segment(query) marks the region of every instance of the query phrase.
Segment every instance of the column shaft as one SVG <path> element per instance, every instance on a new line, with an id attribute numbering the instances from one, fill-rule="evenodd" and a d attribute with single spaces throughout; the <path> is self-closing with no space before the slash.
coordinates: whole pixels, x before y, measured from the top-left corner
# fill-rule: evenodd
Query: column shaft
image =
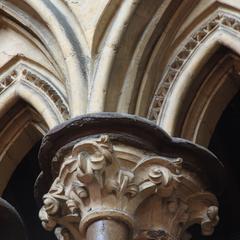
<path id="1" fill-rule="evenodd" d="M 129 237 L 129 231 L 128 227 L 124 224 L 123 223 L 112 220 L 100 220 L 93 223 L 88 227 L 86 237 L 87 240 L 127 240 Z"/>

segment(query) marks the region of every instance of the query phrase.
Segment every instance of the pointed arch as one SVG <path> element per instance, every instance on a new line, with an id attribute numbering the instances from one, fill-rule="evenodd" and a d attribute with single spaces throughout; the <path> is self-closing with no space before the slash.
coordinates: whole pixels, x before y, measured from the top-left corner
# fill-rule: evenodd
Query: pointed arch
<path id="1" fill-rule="evenodd" d="M 0 72 L 0 137 L 1 141 L 0 152 L 0 173 L 1 177 L 0 190 L 0 195 L 2 194 L 12 174 L 25 155 L 42 137 L 50 129 L 69 118 L 69 113 L 66 93 L 64 87 L 53 74 L 46 69 L 30 60 L 25 58 L 18 57 L 11 60 Z"/>
<path id="2" fill-rule="evenodd" d="M 89 51 L 83 35 L 76 20 L 69 9 L 60 1 L 55 1 L 54 4 L 50 1 L 36 1 L 26 0 L 18 3 L 14 2 L 14 4 L 9 1 L 2 1 L 0 5 L 1 11 L 10 16 L 22 27 L 27 29 L 43 46 L 54 60 L 61 71 L 69 97 L 69 103 L 71 115 L 77 115 L 85 112 L 87 102 L 88 82 Z M 37 17 L 33 18 L 31 13 L 34 12 Z"/>
<path id="3" fill-rule="evenodd" d="M 240 68 L 240 58 L 236 54 L 232 53 L 227 49 L 225 49 L 225 53 L 217 62 L 212 59 L 212 63 L 208 62 L 207 65 L 209 65 L 210 71 L 205 74 L 206 70 L 206 66 L 203 71 L 201 71 L 204 76 L 204 80 L 196 91 L 196 94 L 190 99 L 190 103 L 187 111 L 182 117 L 182 122 L 177 125 L 178 133 L 175 131 L 177 135 L 188 139 L 201 145 L 208 146 L 216 126 L 223 112 L 231 100 L 240 90 L 240 78 L 239 74 Z"/>
<path id="4" fill-rule="evenodd" d="M 65 88 L 51 72 L 26 58 L 15 58 L 10 61 L 5 68 L 2 69 L 0 76 L 0 137 L 1 141 L 0 152 L 0 173 L 1 177 L 0 190 L 0 195 L 3 192 L 12 174 L 25 155 L 42 137 L 50 129 L 69 118 L 68 104 L 67 104 Z"/>
<path id="5" fill-rule="evenodd" d="M 176 116 L 177 112 L 178 104 L 180 107 L 181 101 L 180 95 L 186 93 L 189 89 L 187 84 L 194 80 L 200 70 L 211 56 L 215 53 L 220 46 L 224 46 L 239 54 L 239 28 L 240 24 L 238 18 L 231 13 L 220 10 L 214 13 L 212 17 L 187 38 L 184 43 L 180 44 L 180 48 L 175 51 L 174 55 L 175 57 L 168 66 L 166 71 L 155 93 L 149 112 L 148 118 L 155 120 L 171 134 L 174 132 L 173 127 Z M 173 98 L 180 101 L 172 101 Z M 186 84 L 182 86 L 183 81 Z M 178 88 L 181 84 L 181 90 Z M 170 118 L 168 114 L 172 116 Z M 172 115 L 174 111 L 176 112 Z M 171 115 L 170 113 L 171 108 Z"/>
<path id="6" fill-rule="evenodd" d="M 112 19 L 112 24 L 108 27 L 104 36 L 98 46 L 98 53 L 94 65 L 92 88 L 88 109 L 89 112 L 104 111 L 114 111 L 134 113 L 135 111 L 139 90 L 146 65 L 147 65 L 156 41 L 163 36 L 165 36 L 165 32 L 168 27 L 173 21 L 179 24 L 183 21 L 186 16 L 184 9 L 191 10 L 199 1 L 174 1 L 123 1 L 118 9 Z"/>
<path id="7" fill-rule="evenodd" d="M 50 72 L 43 68 L 26 59 L 21 59 L 17 59 L 19 60 L 14 59 L 8 64 L 8 68 L 3 70 L 1 74 L 0 81 L 0 104 L 2 108 L 0 106 L 0 116 L 5 113 L 5 109 L 9 109 L 13 103 L 15 103 L 19 98 L 23 99 L 27 102 L 42 115 L 43 118 L 47 123 L 50 129 L 51 128 L 69 118 L 69 112 L 65 89 L 62 85 Z"/>
<path id="8" fill-rule="evenodd" d="M 206 67 L 210 65 L 210 59 L 217 53 L 220 48 L 225 47 L 226 51 L 225 55 L 233 52 L 238 56 L 240 53 L 240 43 L 239 39 L 240 35 L 240 22 L 238 18 L 232 14 L 221 11 L 218 11 L 213 18 L 190 37 L 190 42 L 186 42 L 176 55 L 177 57 L 170 65 L 164 77 L 160 83 L 151 106 L 149 118 L 153 119 L 157 117 L 158 124 L 164 128 L 170 134 L 189 138 L 194 141 L 194 139 L 200 144 L 207 145 L 208 140 L 206 139 L 198 142 L 196 138 L 185 135 L 185 130 L 181 130 L 182 128 L 186 128 L 186 122 L 184 126 L 184 117 L 197 92 L 203 81 L 207 81 L 208 78 L 204 79 L 199 78 L 199 75 L 201 75 Z M 227 98 L 226 102 L 221 105 L 223 106 L 218 106 L 219 110 L 218 117 L 224 107 L 234 94 L 232 91 L 232 95 Z M 222 84 L 226 83 L 228 77 L 225 77 L 225 80 L 221 80 Z M 206 94 L 202 92 L 201 96 L 206 98 Z M 213 132 L 214 127 L 214 123 L 211 127 Z M 192 104 L 191 109 L 195 107 Z M 231 66 L 230 69 L 235 67 Z M 217 119 L 215 121 L 216 124 Z"/>
<path id="9" fill-rule="evenodd" d="M 199 73 L 201 68 L 207 63 L 207 61 L 220 46 L 223 45 L 230 47 L 235 52 L 239 55 L 240 53 L 240 42 L 238 36 L 234 36 L 224 31 L 220 30 L 210 36 L 198 49 L 195 53 L 193 58 L 191 58 L 191 63 L 189 66 L 185 66 L 183 70 L 178 77 L 176 82 L 175 80 L 167 91 L 165 89 L 162 91 L 166 91 L 166 95 L 164 99 L 162 107 L 161 112 L 158 117 L 158 124 L 171 134 L 174 134 L 175 129 L 177 120 L 179 116 L 183 110 L 184 106 L 183 100 L 187 94 L 191 91 L 191 86 Z"/>

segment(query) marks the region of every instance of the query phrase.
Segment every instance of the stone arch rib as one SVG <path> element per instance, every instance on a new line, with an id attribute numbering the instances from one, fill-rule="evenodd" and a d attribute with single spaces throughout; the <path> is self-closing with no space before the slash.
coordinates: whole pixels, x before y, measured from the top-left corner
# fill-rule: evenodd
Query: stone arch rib
<path id="1" fill-rule="evenodd" d="M 60 123 L 69 118 L 69 110 L 64 89 L 58 81 L 54 80 L 54 75 L 53 77 L 49 72 L 47 77 L 45 75 L 44 70 L 37 66 L 36 65 L 34 69 L 34 64 L 29 64 L 23 61 L 19 61 L 19 62 L 10 67 L 9 69 L 3 72 L 0 78 L 0 105 L 4 108 L 2 109 L 7 109 L 11 102 L 15 102 L 18 98 L 22 99 L 27 102 L 42 115 L 43 118 L 47 123 L 50 128 Z M 0 110 L 0 115 L 4 114 L 4 110 L 2 114 Z"/>
<path id="2" fill-rule="evenodd" d="M 147 118 L 160 124 L 160 119 L 163 113 L 164 107 L 167 101 L 168 95 L 171 90 L 180 77 L 183 71 L 186 67 L 191 58 L 193 58 L 196 52 L 207 39 L 215 33 L 220 31 L 225 30 L 226 34 L 230 33 L 234 35 L 239 37 L 240 31 L 240 19 L 234 15 L 226 12 L 222 10 L 218 10 L 209 19 L 186 39 L 176 51 L 174 55 L 175 57 L 170 63 L 165 72 L 164 76 L 160 82 L 156 90 L 149 109 Z M 221 40 L 218 42 L 221 44 Z"/>
<path id="3" fill-rule="evenodd" d="M 78 115 L 84 113 L 86 110 L 88 87 L 88 80 L 90 56 L 88 47 L 80 28 L 75 26 L 79 26 L 71 12 L 60 0 L 54 2 L 52 1 L 44 1 L 24 0 L 22 4 L 26 4 L 26 11 L 22 11 L 20 16 L 16 16 L 17 12 L 12 10 L 14 8 L 18 9 L 18 4 L 11 4 L 6 1 L 0 2 L 0 10 L 12 16 L 19 24 L 23 22 L 27 30 L 38 37 L 38 39 L 51 55 L 57 63 L 57 64 L 62 71 L 68 94 L 70 111 L 72 116 Z M 31 17 L 31 13 L 28 13 L 29 9 L 36 12 L 40 21 L 38 22 L 33 20 L 34 24 L 28 21 Z"/>

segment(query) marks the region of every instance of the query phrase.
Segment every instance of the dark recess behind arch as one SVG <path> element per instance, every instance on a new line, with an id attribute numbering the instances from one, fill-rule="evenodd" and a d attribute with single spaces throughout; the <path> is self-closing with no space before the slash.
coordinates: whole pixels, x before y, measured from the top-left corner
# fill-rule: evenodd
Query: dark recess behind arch
<path id="1" fill-rule="evenodd" d="M 38 217 L 39 207 L 38 207 L 34 198 L 34 184 L 36 179 L 40 172 L 40 169 L 38 163 L 38 151 L 40 146 L 40 142 L 37 142 L 29 152 L 24 158 L 16 169 L 9 182 L 4 192 L 3 197 L 6 200 L 16 208 L 23 220 L 25 224 L 29 240 L 57 240 L 52 232 L 46 232 L 41 225 L 41 223 Z"/>

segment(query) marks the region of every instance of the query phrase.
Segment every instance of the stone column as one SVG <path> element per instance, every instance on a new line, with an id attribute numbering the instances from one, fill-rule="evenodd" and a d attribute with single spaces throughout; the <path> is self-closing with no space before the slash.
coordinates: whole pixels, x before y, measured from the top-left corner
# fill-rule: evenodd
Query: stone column
<path id="1" fill-rule="evenodd" d="M 39 155 L 43 171 L 36 184 L 39 198 L 43 199 L 39 215 L 43 226 L 47 230 L 55 230 L 57 238 L 63 240 L 105 240 L 150 239 L 173 240 L 187 239 L 186 231 L 192 224 L 200 224 L 203 235 L 211 235 L 219 220 L 218 213 L 218 202 L 215 194 L 220 193 L 223 173 L 223 168 L 214 155 L 208 151 L 185 140 L 171 138 L 162 130 L 153 123 L 139 117 L 114 113 L 100 113 L 82 116 L 69 121 L 50 131 L 43 140 Z"/>
<path id="2" fill-rule="evenodd" d="M 19 214 L 13 206 L 5 200 L 1 198 L 0 199 L 0 232 L 1 240 L 26 240 L 28 239 L 26 233 L 24 224 L 22 219 Z"/>

